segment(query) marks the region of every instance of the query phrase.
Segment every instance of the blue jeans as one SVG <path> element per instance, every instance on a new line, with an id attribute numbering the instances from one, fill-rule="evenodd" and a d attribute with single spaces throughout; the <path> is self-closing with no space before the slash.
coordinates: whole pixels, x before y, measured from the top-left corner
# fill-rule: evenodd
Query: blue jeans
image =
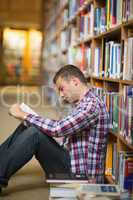
<path id="1" fill-rule="evenodd" d="M 71 173 L 70 164 L 70 160 L 69 153 L 62 147 L 51 137 L 50 137 L 34 126 L 27 127 L 22 124 L 20 124 L 14 132 L 0 147 L 0 184 L 7 185 L 8 183 L 9 178 L 18 170 L 22 167 L 35 155 L 36 158 L 39 162 L 41 166 L 44 170 L 46 174 L 46 176 L 50 174 L 61 173 Z"/>

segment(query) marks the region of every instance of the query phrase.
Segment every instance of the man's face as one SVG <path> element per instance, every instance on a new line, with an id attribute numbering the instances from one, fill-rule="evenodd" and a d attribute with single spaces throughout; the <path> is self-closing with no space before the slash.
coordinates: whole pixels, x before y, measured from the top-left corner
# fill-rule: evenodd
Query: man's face
<path id="1" fill-rule="evenodd" d="M 64 79 L 59 77 L 56 82 L 56 87 L 59 93 L 59 95 L 62 99 L 64 102 L 73 103 L 77 101 L 78 101 L 77 87 L 76 86 L 74 79 L 72 78 L 69 80 L 64 80 Z"/>

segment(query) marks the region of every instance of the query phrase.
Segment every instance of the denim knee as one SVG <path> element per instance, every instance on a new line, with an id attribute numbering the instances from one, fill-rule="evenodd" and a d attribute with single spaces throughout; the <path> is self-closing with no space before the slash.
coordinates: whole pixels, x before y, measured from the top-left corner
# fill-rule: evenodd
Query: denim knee
<path id="1" fill-rule="evenodd" d="M 29 135 L 38 135 L 39 131 L 39 129 L 33 125 L 31 125 L 27 130 Z"/>

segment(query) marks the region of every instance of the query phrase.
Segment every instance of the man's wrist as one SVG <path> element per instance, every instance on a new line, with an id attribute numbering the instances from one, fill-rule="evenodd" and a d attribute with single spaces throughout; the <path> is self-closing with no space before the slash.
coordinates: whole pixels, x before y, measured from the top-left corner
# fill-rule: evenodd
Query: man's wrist
<path id="1" fill-rule="evenodd" d="M 26 120 L 28 115 L 29 114 L 23 114 L 22 116 L 22 120 Z"/>
<path id="2" fill-rule="evenodd" d="M 24 115 L 23 120 L 26 120 L 27 116 L 28 115 Z"/>

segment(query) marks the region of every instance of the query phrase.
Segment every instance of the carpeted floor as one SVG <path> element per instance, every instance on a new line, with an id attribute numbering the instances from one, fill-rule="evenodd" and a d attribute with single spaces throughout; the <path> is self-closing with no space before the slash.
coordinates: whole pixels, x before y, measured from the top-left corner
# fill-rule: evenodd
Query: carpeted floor
<path id="1" fill-rule="evenodd" d="M 44 173 L 36 160 L 33 158 L 31 161 L 20 170 L 10 179 L 8 187 L 4 189 L 1 196 L 0 195 L 0 200 L 48 200 L 49 186 L 45 181 L 45 177 Z M 16 88 L 9 89 L 8 91 L 4 92 L 4 97 L 2 91 L 4 91 L 3 88 L 0 88 L 0 143 L 2 143 L 11 133 L 16 127 L 19 123 L 19 121 L 8 115 L 8 106 L 3 103 L 3 99 L 9 105 L 13 104 L 11 103 L 16 103 Z M 37 112 L 42 115 L 52 118 L 57 118 L 57 113 L 56 109 L 54 110 L 52 106 L 39 105 L 36 109 Z M 34 88 L 28 89 L 30 88 L 25 88 L 25 91 L 28 92 L 33 93 L 37 91 L 38 90 Z M 34 96 L 30 101 L 34 102 L 35 98 Z"/>

